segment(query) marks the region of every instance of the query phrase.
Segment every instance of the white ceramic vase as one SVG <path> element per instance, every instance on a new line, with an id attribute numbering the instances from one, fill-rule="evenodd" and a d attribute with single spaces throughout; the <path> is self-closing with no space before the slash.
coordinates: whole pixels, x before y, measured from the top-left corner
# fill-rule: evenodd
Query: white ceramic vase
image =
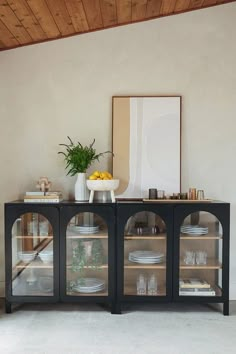
<path id="1" fill-rule="evenodd" d="M 86 173 L 78 173 L 77 178 L 75 185 L 75 200 L 83 202 L 84 201 L 88 201 L 89 197 L 89 194 L 88 189 L 86 183 Z"/>

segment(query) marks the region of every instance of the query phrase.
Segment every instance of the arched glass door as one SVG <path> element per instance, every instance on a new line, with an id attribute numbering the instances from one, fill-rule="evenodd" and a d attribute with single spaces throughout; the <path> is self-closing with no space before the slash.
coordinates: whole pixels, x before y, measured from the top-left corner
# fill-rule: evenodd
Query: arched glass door
<path id="1" fill-rule="evenodd" d="M 180 228 L 179 267 L 179 296 L 222 296 L 222 274 L 223 240 L 223 236 L 222 225 L 215 215 L 205 211 L 199 211 L 192 213 L 185 218 Z"/>
<path id="2" fill-rule="evenodd" d="M 70 296 L 104 296 L 108 295 L 108 230 L 107 225 L 103 218 L 94 213 L 88 212 L 82 212 L 75 215 L 67 225 L 66 234 L 66 294 Z"/>
<path id="3" fill-rule="evenodd" d="M 54 274 L 53 261 L 54 257 L 53 248 L 53 231 L 52 226 L 47 218 L 38 213 L 25 213 L 15 220 L 12 229 L 12 295 L 21 296 L 54 296 Z"/>
<path id="4" fill-rule="evenodd" d="M 166 273 L 167 237 L 165 223 L 161 217 L 153 212 L 147 211 L 142 211 L 136 213 L 129 218 L 125 226 L 124 245 L 124 282 L 123 286 L 124 290 L 124 295 L 164 296 L 166 295 Z"/>

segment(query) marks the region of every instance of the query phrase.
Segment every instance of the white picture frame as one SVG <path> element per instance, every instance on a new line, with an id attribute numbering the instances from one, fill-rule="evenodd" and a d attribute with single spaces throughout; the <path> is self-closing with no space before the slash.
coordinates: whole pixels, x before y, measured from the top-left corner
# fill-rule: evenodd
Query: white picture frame
<path id="1" fill-rule="evenodd" d="M 113 139 L 112 146 L 114 155 L 113 160 L 113 177 L 120 179 L 120 184 L 119 188 L 116 192 L 116 198 L 148 198 L 148 189 L 153 188 L 165 191 L 165 195 L 170 195 L 181 192 L 181 105 L 182 103 L 181 96 L 113 96 L 112 101 L 113 131 Z"/>

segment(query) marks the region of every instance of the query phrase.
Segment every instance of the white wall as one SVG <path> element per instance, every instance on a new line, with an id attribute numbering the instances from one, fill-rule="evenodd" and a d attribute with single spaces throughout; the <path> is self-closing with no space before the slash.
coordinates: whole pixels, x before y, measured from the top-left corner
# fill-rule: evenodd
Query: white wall
<path id="1" fill-rule="evenodd" d="M 111 148 L 111 131 L 112 127 L 111 104 L 112 95 L 161 94 L 179 94 L 183 96 L 182 132 L 182 180 L 183 190 L 187 190 L 191 186 L 204 189 L 208 197 L 227 201 L 231 203 L 231 298 L 236 300 L 236 258 L 234 257 L 236 224 L 236 195 L 235 191 L 236 167 L 234 156 L 236 149 L 236 73 L 235 69 L 236 57 L 235 39 L 236 35 L 236 3 L 229 4 L 141 23 L 83 35 L 32 46 L 25 47 L 0 53 L 0 117 L 1 121 L 0 138 L 0 158 L 1 168 L 0 191 L 1 212 L 0 218 L 1 262 L 0 280 L 3 288 L 4 272 L 4 260 L 3 203 L 20 197 L 24 191 L 32 189 L 40 176 L 47 175 L 52 180 L 54 189 L 62 189 L 66 198 L 73 190 L 74 179 L 65 175 L 63 159 L 58 155 L 59 143 L 66 142 L 66 135 L 87 144 L 96 136 L 96 147 L 99 152 Z M 110 168 L 110 163 L 103 158 L 100 165 L 95 165 L 91 168 Z"/>

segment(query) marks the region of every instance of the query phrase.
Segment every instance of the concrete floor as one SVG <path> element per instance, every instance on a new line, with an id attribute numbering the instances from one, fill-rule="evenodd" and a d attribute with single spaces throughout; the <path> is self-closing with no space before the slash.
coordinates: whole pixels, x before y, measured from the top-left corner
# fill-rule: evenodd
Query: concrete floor
<path id="1" fill-rule="evenodd" d="M 232 302 L 230 306 L 230 316 L 223 316 L 219 309 L 211 306 L 206 306 L 181 304 L 135 305 L 126 307 L 122 315 L 112 315 L 106 310 L 97 305 L 85 304 L 59 304 L 45 305 L 33 304 L 20 306 L 11 314 L 5 314 L 2 303 L 0 314 L 0 353 L 29 354 L 132 354 L 227 354 L 236 353 L 236 302 Z"/>

